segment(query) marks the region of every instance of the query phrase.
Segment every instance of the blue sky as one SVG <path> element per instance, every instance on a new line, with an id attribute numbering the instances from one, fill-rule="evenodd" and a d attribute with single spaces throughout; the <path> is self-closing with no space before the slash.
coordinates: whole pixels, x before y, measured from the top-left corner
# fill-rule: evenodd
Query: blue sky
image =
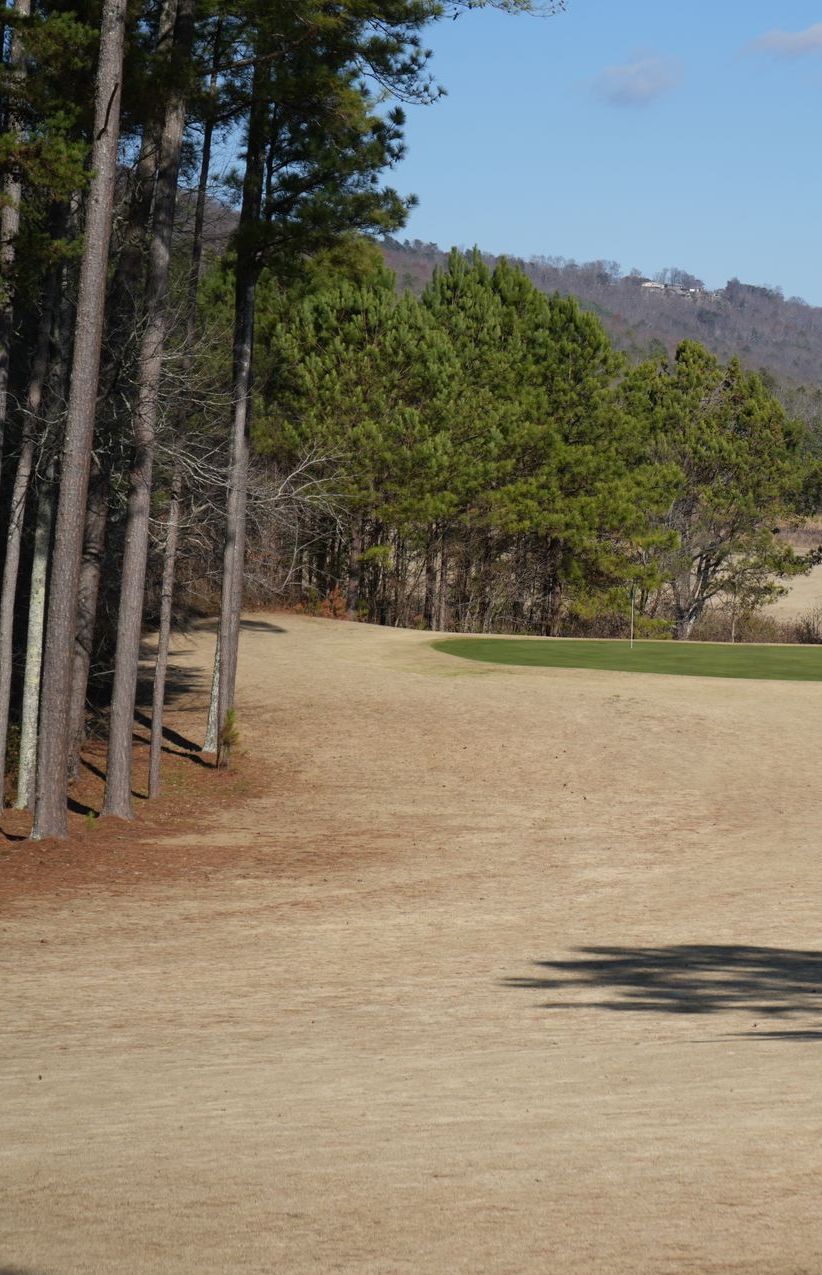
<path id="1" fill-rule="evenodd" d="M 520 255 L 559 255 L 578 260 L 613 259 L 651 274 L 666 266 L 682 266 L 717 287 L 735 275 L 746 282 L 768 284 L 822 306 L 822 147 L 822 0 L 567 0 L 567 12 L 552 18 L 512 17 L 493 12 L 474 13 L 441 24 L 429 33 L 436 73 L 449 95 L 433 107 L 408 109 L 408 156 L 392 176 L 395 185 L 421 199 L 402 236 Z"/>

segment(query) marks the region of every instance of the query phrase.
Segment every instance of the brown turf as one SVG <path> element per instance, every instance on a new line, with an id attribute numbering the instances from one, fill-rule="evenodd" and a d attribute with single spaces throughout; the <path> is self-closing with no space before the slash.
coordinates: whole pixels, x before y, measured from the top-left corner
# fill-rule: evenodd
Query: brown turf
<path id="1" fill-rule="evenodd" d="M 820 868 L 822 686 L 469 665 L 431 650 L 424 635 L 287 616 L 254 617 L 242 640 L 239 715 L 248 776 L 225 781 L 181 757 L 173 763 L 180 787 L 131 828 L 103 822 L 64 850 L 17 841 L 5 847 L 3 873 L 18 873 L 2 918 L 4 1032 L 0 1129 L 4 1199 L 0 1267 L 44 1275 L 232 1272 L 621 1275 L 724 1272 L 789 1275 L 822 1271 L 822 872 Z M 213 634 L 176 640 L 178 668 L 206 671 Z M 183 735 L 185 718 L 204 691 L 194 686 L 174 719 Z"/>

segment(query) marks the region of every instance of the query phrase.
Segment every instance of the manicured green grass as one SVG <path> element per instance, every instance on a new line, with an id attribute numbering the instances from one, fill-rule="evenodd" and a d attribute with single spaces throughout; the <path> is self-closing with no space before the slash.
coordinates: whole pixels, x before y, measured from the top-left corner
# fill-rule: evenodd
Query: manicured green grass
<path id="1" fill-rule="evenodd" d="M 693 676 L 804 681 L 822 681 L 822 647 L 712 644 L 665 641 L 637 641 L 632 651 L 628 641 L 595 640 L 456 637 L 433 642 L 435 648 L 450 655 L 471 660 L 511 665 L 594 669 Z"/>

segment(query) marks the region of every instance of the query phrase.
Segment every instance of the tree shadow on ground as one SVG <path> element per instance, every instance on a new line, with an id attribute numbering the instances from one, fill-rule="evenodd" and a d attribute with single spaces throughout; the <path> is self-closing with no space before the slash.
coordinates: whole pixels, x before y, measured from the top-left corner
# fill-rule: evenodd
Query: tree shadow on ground
<path id="1" fill-rule="evenodd" d="M 87 741 L 80 759 L 81 767 L 102 782 L 106 782 L 105 741 L 112 674 L 110 666 L 104 673 L 97 673 L 90 679 L 87 709 Z M 176 664 L 174 658 L 185 652 L 173 649 L 169 653 L 170 660 L 166 684 L 165 711 L 174 714 L 179 726 L 181 717 L 196 719 L 196 730 L 205 729 L 204 692 L 211 680 L 203 671 Z M 149 739 L 138 730 L 141 726 L 150 731 L 155 653 L 148 644 L 142 644 L 140 650 L 140 665 L 135 698 L 135 729 L 132 736 L 134 745 L 148 745 Z M 202 745 L 164 723 L 162 752 L 169 756 L 181 757 L 197 766 L 212 770 L 214 763 L 203 754 Z M 67 804 L 69 811 L 82 816 L 97 815 L 100 810 L 81 799 L 76 792 L 68 795 Z M 15 832 L 0 824 L 0 839 L 7 842 L 29 841 L 28 835 Z M 131 796 L 136 799 L 145 798 L 147 793 L 132 787 Z M 0 1275 L 5 1274 L 0 1265 Z"/>
<path id="2" fill-rule="evenodd" d="M 685 945 L 646 948 L 616 947 L 583 948 L 567 959 L 535 962 L 542 974 L 505 980 L 507 987 L 553 992 L 561 998 L 545 1001 L 541 1007 L 550 1010 L 590 1008 L 663 1014 L 715 1015 L 743 1010 L 771 1022 L 822 1012 L 822 951 L 735 945 Z M 739 1034 L 760 1038 L 822 1041 L 822 1028 L 803 1026 L 797 1030 L 752 1031 Z M 562 999 L 562 992 L 582 990 L 595 995 Z"/>
<path id="3" fill-rule="evenodd" d="M 94 815 L 96 817 L 99 813 L 97 809 L 69 795 L 67 799 L 68 808 L 70 812 L 84 816 Z M 2 1269 L 0 1267 L 0 1275 L 3 1275 Z"/>
<path id="4" fill-rule="evenodd" d="M 211 768 L 209 764 L 198 755 L 202 752 L 202 746 L 186 737 L 164 723 L 161 737 L 174 747 L 162 749 L 171 755 L 183 755 L 195 763 Z M 150 732 L 151 728 L 151 716 L 136 709 L 134 715 L 135 722 L 142 726 Z M 135 740 L 148 744 L 149 740 L 139 736 L 135 733 Z"/>
<path id="5" fill-rule="evenodd" d="M 260 632 L 266 632 L 280 634 L 287 632 L 282 627 L 263 620 L 257 620 L 245 619 L 240 622 L 241 631 Z"/>
<path id="6" fill-rule="evenodd" d="M 35 1272 L 33 1269 L 14 1266 L 5 1265 L 0 1267 L 0 1275 L 45 1275 L 41 1272 Z"/>
<path id="7" fill-rule="evenodd" d="M 194 712 L 201 712 L 203 693 L 210 681 L 202 670 L 185 667 L 174 663 L 177 652 L 173 650 L 169 653 L 169 663 L 165 691 L 165 708 L 178 712 L 188 712 L 192 710 L 187 704 L 180 705 L 178 701 L 193 700 Z M 140 666 L 136 689 L 136 706 L 146 708 L 151 708 L 153 693 L 155 652 L 143 645 L 140 652 Z"/>
<path id="8" fill-rule="evenodd" d="M 240 630 L 246 632 L 265 632 L 279 634 L 284 634 L 288 631 L 280 626 L 267 621 L 255 619 L 243 619 L 240 623 Z M 216 632 L 219 627 L 219 618 L 213 618 L 208 620 L 199 622 L 196 627 L 201 632 Z"/>
<path id="9" fill-rule="evenodd" d="M 170 664 L 166 687 L 166 710 L 174 712 L 179 718 L 180 713 L 197 714 L 205 727 L 205 718 L 200 701 L 205 678 L 199 671 Z M 135 745 L 148 745 L 149 737 L 140 731 L 139 726 L 150 732 L 152 716 L 140 709 L 152 706 L 153 679 L 152 653 L 142 647 L 140 673 L 137 684 L 132 740 Z M 94 747 L 105 739 L 107 711 L 98 709 L 91 712 L 90 741 L 80 758 L 80 767 L 105 784 L 107 778 L 106 747 Z M 202 746 L 164 723 L 162 752 L 166 755 L 180 757 L 198 766 L 210 769 L 214 766 L 202 754 Z M 69 794 L 68 807 L 71 812 L 82 815 L 98 815 L 101 811 L 81 800 L 74 794 Z M 144 799 L 148 794 L 134 786 L 131 790 L 131 798 Z M 172 660 L 175 652 L 169 653 Z"/>

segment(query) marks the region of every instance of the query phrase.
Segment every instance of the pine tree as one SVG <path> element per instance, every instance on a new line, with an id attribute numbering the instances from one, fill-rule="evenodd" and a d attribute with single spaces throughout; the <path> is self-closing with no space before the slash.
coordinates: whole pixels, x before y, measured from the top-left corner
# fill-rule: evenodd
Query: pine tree
<path id="1" fill-rule="evenodd" d="M 109 760 L 103 813 L 126 818 L 131 817 L 131 779 L 132 737 L 149 538 L 149 522 L 161 376 L 170 321 L 168 302 L 173 227 L 186 112 L 188 70 L 194 38 L 194 0 L 177 0 L 175 25 L 171 43 L 170 73 L 163 126 L 159 133 L 157 175 L 154 189 L 151 238 L 148 249 L 148 270 L 138 365 L 133 429 L 135 452 L 131 471 L 118 620 L 114 680 L 109 732 Z"/>
<path id="2" fill-rule="evenodd" d="M 345 231 L 367 228 L 391 229 L 403 223 L 405 205 L 393 191 L 379 189 L 380 171 L 401 156 L 401 112 L 377 113 L 362 79 L 365 66 L 384 86 L 393 83 L 411 93 L 425 61 L 415 33 L 432 15 L 428 7 L 394 1 L 395 21 L 386 15 L 379 29 L 372 24 L 368 5 L 346 4 L 331 9 L 312 0 L 271 6 L 250 12 L 247 45 L 253 70 L 248 95 L 246 156 L 239 227 L 236 238 L 232 423 L 220 624 L 219 721 L 233 708 L 242 602 L 256 287 L 266 261 L 288 271 L 301 255 L 325 246 Z"/>
<path id="3" fill-rule="evenodd" d="M 68 410 L 62 458 L 41 695 L 41 717 L 49 722 L 49 730 L 41 732 L 37 772 L 37 792 L 33 838 L 67 836 L 66 800 L 71 672 L 77 608 L 77 588 L 82 548 L 83 519 L 87 492 L 103 326 L 106 275 L 118 148 L 126 0 L 104 0 L 96 91 L 92 176 L 87 209 Z"/>
<path id="4" fill-rule="evenodd" d="M 777 525 L 801 514 L 805 485 L 812 467 L 804 448 L 804 427 L 790 420 L 759 375 L 745 372 L 736 358 L 724 366 L 700 344 L 688 340 L 680 345 L 673 360 L 666 358 L 640 366 L 626 381 L 625 400 L 635 417 L 646 422 L 648 452 L 659 467 L 666 467 L 674 476 L 673 492 L 659 521 L 662 528 L 673 534 L 673 548 L 659 555 L 659 568 L 671 588 L 674 610 L 674 637 L 688 639 L 709 602 L 726 592 L 733 594 L 761 570 L 772 576 L 792 574 L 811 564 L 774 536 Z"/>

